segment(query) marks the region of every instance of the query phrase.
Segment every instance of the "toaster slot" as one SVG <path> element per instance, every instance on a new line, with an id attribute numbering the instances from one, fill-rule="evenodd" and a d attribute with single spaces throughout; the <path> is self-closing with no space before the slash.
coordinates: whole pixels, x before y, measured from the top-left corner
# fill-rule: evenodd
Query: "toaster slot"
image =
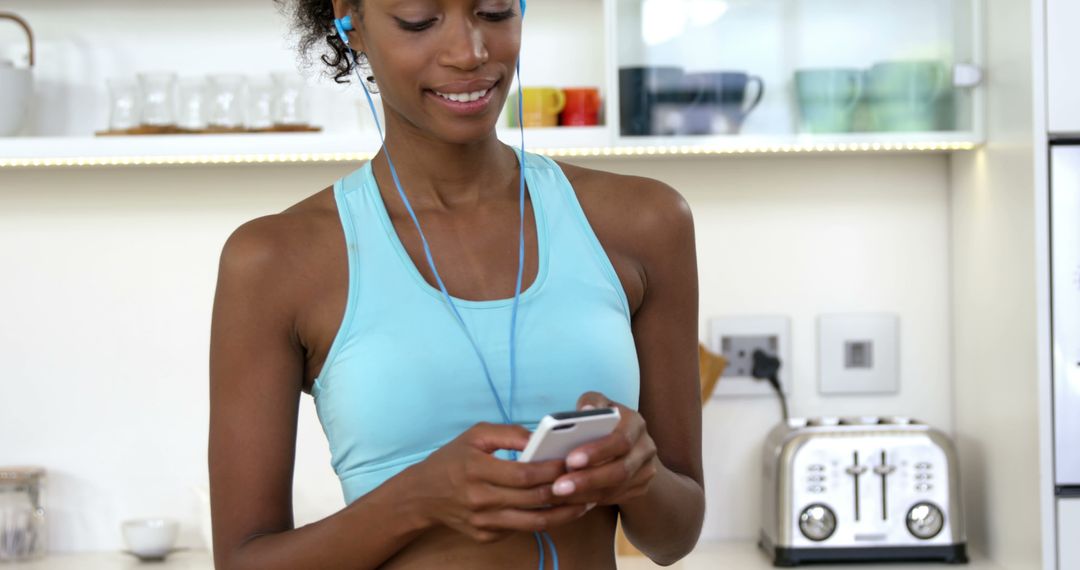
<path id="1" fill-rule="evenodd" d="M 888 506 L 887 502 L 888 484 L 888 476 L 895 472 L 896 468 L 895 466 L 888 464 L 886 451 L 882 450 L 880 456 L 881 463 L 874 467 L 874 472 L 881 477 L 881 506 L 882 520 L 885 521 L 888 519 Z"/>
<path id="2" fill-rule="evenodd" d="M 881 494 L 882 520 L 886 521 L 888 517 L 887 516 L 888 511 L 887 504 L 887 478 L 889 473 L 887 469 L 886 456 L 885 451 L 882 451 L 881 456 L 881 469 L 879 472 L 881 479 Z"/>

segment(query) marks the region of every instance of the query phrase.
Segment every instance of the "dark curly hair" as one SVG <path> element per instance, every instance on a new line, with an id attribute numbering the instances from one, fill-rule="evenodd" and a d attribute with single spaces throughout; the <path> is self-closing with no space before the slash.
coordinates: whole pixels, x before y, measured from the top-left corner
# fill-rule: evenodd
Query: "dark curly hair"
<path id="1" fill-rule="evenodd" d="M 273 0 L 280 12 L 290 19 L 293 27 L 298 36 L 297 43 L 302 61 L 307 68 L 311 65 L 313 52 L 319 50 L 319 59 L 328 67 L 327 72 L 337 83 L 348 83 L 352 70 L 347 50 L 350 50 L 337 35 L 332 23 L 335 16 L 331 0 Z M 362 16 L 362 0 L 350 0 L 358 16 Z"/>

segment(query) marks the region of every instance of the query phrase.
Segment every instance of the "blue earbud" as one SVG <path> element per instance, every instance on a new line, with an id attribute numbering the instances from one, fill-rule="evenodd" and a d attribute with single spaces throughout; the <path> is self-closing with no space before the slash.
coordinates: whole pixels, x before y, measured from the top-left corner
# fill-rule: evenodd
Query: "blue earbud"
<path id="1" fill-rule="evenodd" d="M 347 15 L 342 18 L 334 19 L 333 22 L 339 37 L 348 47 L 349 44 L 349 40 L 346 32 L 352 31 L 355 29 L 352 23 L 351 16 Z"/>

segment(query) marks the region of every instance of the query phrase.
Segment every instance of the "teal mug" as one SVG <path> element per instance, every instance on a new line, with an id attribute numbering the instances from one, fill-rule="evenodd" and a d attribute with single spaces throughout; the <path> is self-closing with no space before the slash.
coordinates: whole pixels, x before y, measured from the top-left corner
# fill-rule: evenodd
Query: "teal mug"
<path id="1" fill-rule="evenodd" d="M 944 62 L 935 60 L 885 61 L 874 65 L 867 71 L 866 88 L 867 104 L 874 129 L 878 131 L 891 132 L 948 130 L 952 128 L 953 118 L 952 106 L 954 99 L 952 76 L 949 68 Z"/>
<path id="2" fill-rule="evenodd" d="M 849 132 L 853 130 L 855 112 L 861 98 L 863 90 L 862 71 L 857 69 L 837 68 L 833 69 L 811 69 L 797 70 L 795 74 L 795 86 L 799 112 L 801 131 L 812 133 L 828 133 Z"/>

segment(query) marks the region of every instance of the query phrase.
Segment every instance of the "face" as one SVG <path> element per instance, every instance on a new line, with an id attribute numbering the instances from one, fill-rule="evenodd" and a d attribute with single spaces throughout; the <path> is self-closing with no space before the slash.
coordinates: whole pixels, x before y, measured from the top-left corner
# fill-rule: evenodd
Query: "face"
<path id="1" fill-rule="evenodd" d="M 334 1 L 337 15 L 353 14 L 356 30 L 350 33 L 350 40 L 355 50 L 366 52 L 382 96 L 388 123 L 397 127 L 414 128 L 442 140 L 461 144 L 478 141 L 490 136 L 498 121 L 512 81 L 520 47 L 522 19 L 518 0 L 363 0 L 360 14 L 355 13 L 355 1 Z"/>

